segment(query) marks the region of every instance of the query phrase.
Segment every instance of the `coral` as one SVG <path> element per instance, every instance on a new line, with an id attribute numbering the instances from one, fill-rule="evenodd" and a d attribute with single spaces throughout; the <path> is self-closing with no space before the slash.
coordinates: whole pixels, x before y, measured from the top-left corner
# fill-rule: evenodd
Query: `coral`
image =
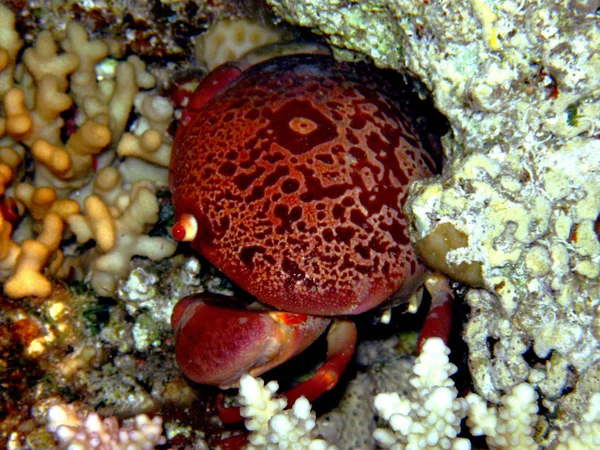
<path id="1" fill-rule="evenodd" d="M 1 267 L 6 294 L 15 298 L 29 295 L 46 296 L 52 291 L 48 275 L 62 277 L 87 274 L 100 295 L 115 293 L 118 280 L 127 276 L 130 261 L 135 255 L 161 259 L 174 253 L 176 245 L 164 237 L 151 237 L 146 234 L 158 220 L 158 203 L 155 183 L 166 184 L 171 142 L 167 129 L 173 118 L 173 109 L 167 100 L 140 90 L 153 88 L 156 80 L 139 57 L 131 56 L 126 60 L 113 60 L 109 55 L 119 53 L 112 42 L 91 38 L 80 23 L 70 21 L 63 35 L 46 31 L 40 32 L 18 61 L 18 51 L 22 44 L 14 28 L 14 14 L 3 5 L 0 34 L 7 39 L 1 52 L 3 113 L 0 130 L 0 190 L 3 194 Z M 123 135 L 137 97 L 136 109 L 141 115 L 132 131 L 140 130 L 142 147 L 147 151 L 152 146 L 151 162 L 140 168 L 136 156 L 124 153 L 125 161 L 119 164 L 114 158 L 122 140 L 126 143 L 132 135 Z M 94 240 L 96 245 L 81 254 L 64 255 L 61 247 L 63 235 L 68 238 L 72 231 L 81 244 Z M 27 174 L 22 165 L 28 152 L 34 159 L 33 177 Z M 142 186 L 130 186 L 154 173 L 160 174 Z M 136 167 L 137 175 L 133 177 L 131 167 Z"/>
<path id="2" fill-rule="evenodd" d="M 15 298 L 21 298 L 27 296 L 36 296 L 47 297 L 52 292 L 52 285 L 49 279 L 42 274 L 42 269 L 48 262 L 51 254 L 58 249 L 62 237 L 64 224 L 61 218 L 55 214 L 49 214 L 45 216 L 43 223 L 43 229 L 36 240 L 25 240 L 21 246 L 21 251 L 16 261 L 14 273 L 7 281 L 4 285 L 4 291 L 6 295 Z"/>
<path id="3" fill-rule="evenodd" d="M 589 398 L 587 413 L 583 415 L 580 423 L 572 423 L 566 429 L 566 431 L 559 435 L 556 440 L 550 448 L 554 450 L 567 450 L 572 449 L 591 450 L 600 446 L 600 393 L 596 393 Z"/>
<path id="4" fill-rule="evenodd" d="M 14 83 L 12 74 L 15 66 L 18 53 L 23 44 L 21 38 L 15 29 L 15 16 L 9 8 L 0 4 L 0 42 L 3 42 L 0 46 L 0 98 L 4 97 L 7 91 L 11 89 Z M 0 127 L 0 137 L 3 133 L 4 125 Z M 2 118 L 0 124 L 3 124 Z"/>
<path id="5" fill-rule="evenodd" d="M 124 167 L 120 167 L 121 174 L 127 174 L 126 179 L 131 183 L 146 179 L 150 179 L 158 183 L 166 184 L 168 180 L 168 169 L 173 141 L 167 129 L 173 120 L 174 109 L 169 100 L 160 96 L 143 92 L 137 94 L 134 100 L 135 110 L 142 116 L 132 125 L 132 131 L 124 134 L 117 147 L 117 153 L 123 157 L 133 157 L 138 158 L 142 161 L 134 161 L 134 158 L 129 158 Z M 153 164 L 142 164 L 143 160 Z M 156 166 L 160 166 L 164 170 L 159 170 Z"/>
<path id="6" fill-rule="evenodd" d="M 467 406 L 465 400 L 457 398 L 458 392 L 454 386 L 454 382 L 449 378 L 456 371 L 456 367 L 448 361 L 449 350 L 440 338 L 429 338 L 423 345 L 422 352 L 416 360 L 412 370 L 413 372 L 410 382 L 414 389 L 409 392 L 408 396 L 401 398 L 398 393 L 381 393 L 376 396 L 374 402 L 377 411 L 389 424 L 392 430 L 380 428 L 374 431 L 374 437 L 384 448 L 392 448 L 471 449 L 468 439 L 456 438 L 460 430 L 460 422 L 465 415 Z"/>
<path id="7" fill-rule="evenodd" d="M 21 251 L 20 246 L 11 240 L 12 224 L 0 214 L 0 277 L 3 279 L 7 279 L 14 270 Z"/>
<path id="8" fill-rule="evenodd" d="M 524 382 L 511 388 L 510 393 L 502 396 L 500 400 L 501 406 L 488 408 L 485 401 L 478 394 L 471 393 L 465 398 L 468 403 L 468 417 L 467 424 L 474 436 L 485 435 L 490 449 L 507 449 L 514 448 L 534 450 L 540 448 L 533 438 L 534 430 L 538 417 L 537 394 L 531 385 Z"/>
<path id="9" fill-rule="evenodd" d="M 409 382 L 409 378 L 414 361 L 414 357 L 400 356 L 403 352 L 397 349 L 402 346 L 398 335 L 385 340 L 372 340 L 360 342 L 357 347 L 356 360 L 360 367 L 364 367 L 364 372 L 359 372 L 355 378 L 349 382 L 339 403 L 333 410 L 318 418 L 317 422 L 320 434 L 329 442 L 335 442 L 337 448 L 350 450 L 357 448 L 374 448 L 376 444 L 372 434 L 377 427 L 375 417 L 377 413 L 373 403 L 373 397 L 380 392 L 396 392 L 402 395 L 407 395 L 412 388 Z M 416 336 L 412 335 L 409 346 L 412 350 L 416 350 Z"/>
<path id="10" fill-rule="evenodd" d="M 156 345 L 157 337 L 169 332 L 171 328 L 171 313 L 178 300 L 186 296 L 203 292 L 208 281 L 205 277 L 200 277 L 200 264 L 197 259 L 178 255 L 163 264 L 150 264 L 149 261 L 138 260 L 126 280 L 119 284 L 118 297 L 124 304 L 125 308 L 129 315 L 135 318 L 132 334 L 135 348 L 139 351 L 145 351 L 152 345 Z"/>
<path id="11" fill-rule="evenodd" d="M 65 404 L 58 404 L 50 407 L 47 414 L 47 430 L 54 433 L 60 448 L 73 450 L 78 449 L 135 450 L 151 450 L 157 445 L 164 444 L 166 440 L 162 435 L 162 420 L 158 415 L 152 419 L 142 414 L 119 425 L 117 418 L 113 417 L 102 419 L 95 413 L 84 414 L 71 405 Z"/>
<path id="12" fill-rule="evenodd" d="M 324 440 L 315 438 L 316 430 L 315 414 L 311 410 L 310 404 L 303 396 L 297 399 L 292 408 L 284 411 L 287 401 L 283 398 L 273 398 L 279 386 L 276 381 L 272 381 L 265 385 L 263 380 L 249 375 L 243 375 L 240 380 L 240 388 L 238 399 L 241 405 L 241 414 L 245 419 L 245 426 L 250 432 L 248 449 L 265 449 L 270 450 L 290 448 L 316 450 L 332 450 L 336 447 L 328 445 Z"/>
<path id="13" fill-rule="evenodd" d="M 206 33 L 202 34 L 196 39 L 195 48 L 196 59 L 210 71 L 224 63 L 238 60 L 242 56 L 251 50 L 260 46 L 280 41 L 286 36 L 280 30 L 245 19 L 236 19 L 232 20 L 220 20 L 213 24 Z"/>
<path id="14" fill-rule="evenodd" d="M 144 256 L 156 261 L 172 255 L 176 249 L 176 244 L 171 240 L 161 237 L 153 237 L 146 235 L 148 226 L 156 224 L 158 220 L 159 205 L 152 186 L 146 182 L 140 182 L 114 200 L 113 205 L 107 205 L 97 196 L 90 196 L 85 201 L 85 214 L 78 214 L 70 216 L 67 221 L 81 244 L 93 239 L 98 243 L 99 255 L 91 262 L 88 274 L 93 288 L 99 295 L 113 295 L 117 289 L 117 282 L 129 272 L 129 265 L 133 256 Z"/>

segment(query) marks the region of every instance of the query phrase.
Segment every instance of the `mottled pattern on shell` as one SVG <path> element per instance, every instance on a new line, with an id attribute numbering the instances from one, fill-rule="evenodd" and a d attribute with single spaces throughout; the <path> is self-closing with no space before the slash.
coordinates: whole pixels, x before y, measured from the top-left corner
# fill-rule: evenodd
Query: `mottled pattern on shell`
<path id="1" fill-rule="evenodd" d="M 177 216 L 190 212 L 198 220 L 201 232 L 192 245 L 241 287 L 266 303 L 286 311 L 330 315 L 359 313 L 374 307 L 399 290 L 408 293 L 418 281 L 423 271 L 408 237 L 406 220 L 401 210 L 409 181 L 432 175 L 433 164 L 422 148 L 418 135 L 399 103 L 383 91 L 389 90 L 386 81 L 367 68 L 337 63 L 328 57 L 305 55 L 277 58 L 258 65 L 242 75 L 234 84 L 211 100 L 178 138 L 171 166 L 173 198 Z"/>

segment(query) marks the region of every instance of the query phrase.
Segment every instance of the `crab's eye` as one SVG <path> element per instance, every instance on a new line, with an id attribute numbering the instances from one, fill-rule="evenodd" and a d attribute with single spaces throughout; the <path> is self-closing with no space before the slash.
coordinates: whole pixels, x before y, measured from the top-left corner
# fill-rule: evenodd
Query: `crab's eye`
<path id="1" fill-rule="evenodd" d="M 180 220 L 176 222 L 172 229 L 171 233 L 174 239 L 178 241 L 185 242 L 193 241 L 198 233 L 198 225 L 197 221 L 193 215 L 189 214 L 183 214 L 180 219 Z"/>

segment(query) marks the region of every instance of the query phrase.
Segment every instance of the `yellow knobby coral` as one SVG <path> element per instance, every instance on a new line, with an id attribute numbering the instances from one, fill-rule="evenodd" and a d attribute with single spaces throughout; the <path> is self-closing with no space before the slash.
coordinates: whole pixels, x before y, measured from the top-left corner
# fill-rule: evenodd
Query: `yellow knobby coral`
<path id="1" fill-rule="evenodd" d="M 30 113 L 25 104 L 24 94 L 22 90 L 18 88 L 11 88 L 6 94 L 4 98 L 5 124 L 5 130 L 8 135 L 18 140 L 22 139 L 24 137 L 31 131 L 33 123 Z"/>
<path id="2" fill-rule="evenodd" d="M 168 127 L 173 119 L 174 109 L 170 102 L 163 97 L 146 93 L 138 93 L 133 104 L 142 117 L 133 125 L 133 132 L 124 134 L 117 148 L 119 156 L 132 156 L 165 167 L 169 167 L 172 144 L 172 139 L 168 132 Z"/>
<path id="3" fill-rule="evenodd" d="M 73 53 L 66 53 L 58 54 L 58 47 L 49 31 L 42 31 L 37 37 L 33 46 L 26 49 L 23 55 L 23 62 L 37 83 L 47 76 L 50 75 L 56 79 L 58 90 L 65 93 L 69 85 L 68 76 L 76 70 L 81 63 L 77 55 Z"/>
<path id="4" fill-rule="evenodd" d="M 13 72 L 16 61 L 17 55 L 23 43 L 19 35 L 15 29 L 15 14 L 7 6 L 0 4 L 0 100 L 5 93 L 14 86 Z"/>
<path id="5" fill-rule="evenodd" d="M 21 247 L 11 240 L 12 224 L 4 218 L 0 211 L 0 279 L 5 280 L 13 271 L 17 260 L 21 252 Z"/>
<path id="6" fill-rule="evenodd" d="M 99 295 L 113 295 L 116 289 L 118 281 L 127 275 L 130 269 L 130 261 L 135 256 L 144 256 L 156 261 L 172 255 L 176 249 L 176 243 L 163 237 L 151 237 L 146 235 L 147 227 L 157 222 L 159 208 L 158 201 L 149 183 L 138 183 L 132 187 L 130 191 L 124 192 L 113 200 L 113 206 L 108 205 L 97 195 L 89 196 L 85 203 L 84 214 L 72 215 L 66 220 L 81 244 L 93 239 L 98 243 L 98 253 L 89 270 L 92 286 Z M 114 173 L 106 171 L 108 186 L 113 182 L 115 187 L 120 187 L 119 180 L 114 178 Z"/>
<path id="7" fill-rule="evenodd" d="M 59 248 L 62 237 L 64 225 L 62 219 L 56 214 L 47 214 L 44 219 L 42 232 L 36 240 L 25 240 L 21 246 L 21 251 L 16 263 L 15 274 L 4 284 L 4 291 L 6 295 L 12 298 L 20 298 L 28 296 L 36 296 L 45 297 L 51 294 L 52 288 L 51 282 L 42 273 L 44 268 L 48 262 L 52 253 Z"/>
<path id="8" fill-rule="evenodd" d="M 15 197 L 24 204 L 33 219 L 37 221 L 41 221 L 50 213 L 55 214 L 64 219 L 74 214 L 79 213 L 79 206 L 76 201 L 69 199 L 59 199 L 55 190 L 49 187 L 43 187 L 37 188 L 31 184 L 27 183 L 19 183 L 15 189 Z"/>
<path id="9" fill-rule="evenodd" d="M 40 164 L 35 175 L 36 184 L 49 184 L 57 189 L 68 190 L 76 189 L 88 182 L 93 173 L 94 156 L 99 154 L 110 144 L 111 136 L 110 130 L 105 126 L 92 121 L 87 121 L 70 137 L 64 147 L 54 146 L 43 140 L 36 141 L 32 148 L 33 155 Z"/>

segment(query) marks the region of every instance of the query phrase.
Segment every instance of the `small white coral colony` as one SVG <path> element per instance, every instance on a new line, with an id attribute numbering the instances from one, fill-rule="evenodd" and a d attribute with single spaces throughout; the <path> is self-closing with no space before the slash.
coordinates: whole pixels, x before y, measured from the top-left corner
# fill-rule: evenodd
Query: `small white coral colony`
<path id="1" fill-rule="evenodd" d="M 536 426 L 540 418 L 538 414 L 538 395 L 533 386 L 527 383 L 518 384 L 500 398 L 499 405 L 490 405 L 479 395 L 471 393 L 464 398 L 457 398 L 458 393 L 450 376 L 455 373 L 456 367 L 448 361 L 449 350 L 439 338 L 432 338 L 425 342 L 422 353 L 416 360 L 410 382 L 414 389 L 406 396 L 401 396 L 396 393 L 384 393 L 376 395 L 374 402 L 377 411 L 388 423 L 390 428 L 379 428 L 374 433 L 374 437 L 382 447 L 396 449 L 453 449 L 466 450 L 471 448 L 471 442 L 467 439 L 457 437 L 462 419 L 466 417 L 466 422 L 473 436 L 484 436 L 489 449 L 511 449 L 536 450 L 542 448 L 534 439 Z M 590 396 L 586 411 L 579 422 L 571 423 L 546 448 L 566 450 L 583 450 L 600 448 L 600 392 Z"/>
<path id="2" fill-rule="evenodd" d="M 600 448 L 600 393 L 596 393 L 590 397 L 587 411 L 582 417 L 582 422 L 571 424 L 563 433 L 559 435 L 551 448 L 558 450 L 591 450 Z"/>
<path id="3" fill-rule="evenodd" d="M 241 415 L 246 418 L 245 423 L 247 429 L 251 432 L 247 449 L 261 449 L 272 450 L 285 449 L 332 450 L 336 448 L 322 439 L 317 438 L 315 413 L 311 411 L 311 404 L 303 397 L 298 398 L 291 409 L 283 410 L 288 402 L 283 398 L 273 397 L 278 389 L 278 383 L 274 380 L 265 385 L 263 380 L 245 374 L 240 380 L 240 388 L 238 400 L 242 406 Z"/>
<path id="4" fill-rule="evenodd" d="M 100 449 L 105 450 L 151 450 L 157 445 L 163 444 L 167 441 L 162 435 L 162 419 L 158 416 L 151 419 L 142 413 L 120 426 L 117 419 L 113 417 L 102 419 L 95 413 L 91 413 L 86 416 L 80 413 L 72 405 L 60 404 L 49 407 L 47 417 L 47 430 L 54 433 L 61 449 L 78 450 Z"/>
<path id="5" fill-rule="evenodd" d="M 479 395 L 472 393 L 465 398 L 469 404 L 468 417 L 467 423 L 471 429 L 471 433 L 476 436 L 485 435 L 487 443 L 491 449 L 519 448 L 525 450 L 529 449 L 534 450 L 540 448 L 533 438 L 535 425 L 538 419 L 537 413 L 538 409 L 537 402 L 538 396 L 532 386 L 526 383 L 522 383 L 512 388 L 510 393 L 501 397 L 501 407 L 487 407 L 485 402 Z"/>
<path id="6" fill-rule="evenodd" d="M 457 437 L 460 431 L 460 424 L 467 411 L 466 399 L 458 398 L 458 391 L 449 377 L 456 372 L 456 366 L 449 362 L 448 356 L 450 352 L 441 339 L 433 338 L 425 341 L 421 355 L 416 359 L 410 383 L 414 389 L 405 397 L 401 397 L 396 393 L 382 393 L 377 395 L 374 401 L 377 412 L 388 422 L 391 429 L 378 428 L 374 433 L 374 437 L 382 447 L 397 449 L 407 448 L 452 449 L 468 450 L 472 447 L 467 439 Z"/>

